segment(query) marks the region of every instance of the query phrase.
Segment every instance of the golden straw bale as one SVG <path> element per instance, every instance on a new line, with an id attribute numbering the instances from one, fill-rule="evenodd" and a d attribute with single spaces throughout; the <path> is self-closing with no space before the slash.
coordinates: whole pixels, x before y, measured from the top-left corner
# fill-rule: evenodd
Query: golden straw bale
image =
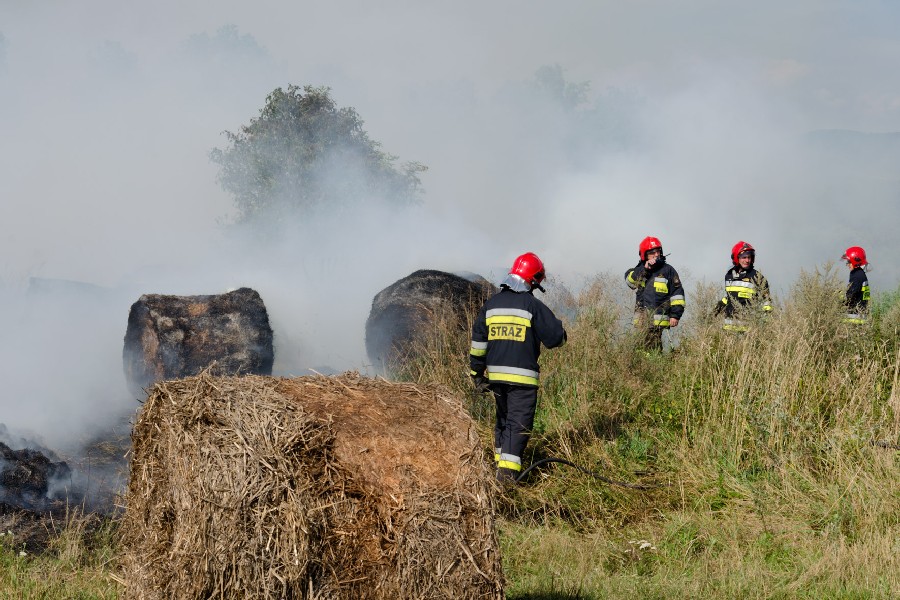
<path id="1" fill-rule="evenodd" d="M 503 599 L 503 581 L 495 523 L 495 488 L 471 419 L 446 389 L 368 379 L 356 374 L 278 379 L 264 376 L 214 377 L 206 372 L 192 378 L 155 384 L 134 426 L 130 481 L 122 527 L 126 597 L 139 600 L 162 598 L 338 598 L 383 599 L 428 598 Z"/>

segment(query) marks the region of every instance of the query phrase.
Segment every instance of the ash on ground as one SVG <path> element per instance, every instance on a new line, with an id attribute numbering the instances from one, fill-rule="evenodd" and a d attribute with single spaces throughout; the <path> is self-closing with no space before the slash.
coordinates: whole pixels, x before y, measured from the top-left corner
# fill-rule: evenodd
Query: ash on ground
<path id="1" fill-rule="evenodd" d="M 82 441 L 74 452 L 61 455 L 38 442 L 10 432 L 5 425 L 0 424 L 0 545 L 31 553 L 41 553 L 55 534 L 77 515 L 87 524 L 84 529 L 86 534 L 117 513 L 117 500 L 127 481 L 127 453 L 130 446 L 130 427 L 118 427 Z"/>

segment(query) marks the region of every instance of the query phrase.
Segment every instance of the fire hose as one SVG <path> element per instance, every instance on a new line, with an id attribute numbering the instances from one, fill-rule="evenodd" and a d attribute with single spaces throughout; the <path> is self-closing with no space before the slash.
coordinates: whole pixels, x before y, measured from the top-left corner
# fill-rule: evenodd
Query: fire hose
<path id="1" fill-rule="evenodd" d="M 890 449 L 900 450 L 900 444 L 891 443 L 886 441 L 875 440 L 871 442 L 872 445 L 883 448 Z"/>
<path id="2" fill-rule="evenodd" d="M 593 477 L 608 484 L 631 489 L 646 490 L 664 487 L 660 484 L 635 484 L 614 480 L 595 472 L 582 467 L 570 461 L 564 459 L 552 457 L 548 457 L 540 460 L 532 464 L 518 475 L 515 479 L 517 483 L 522 481 L 527 474 L 535 468 L 545 464 L 554 463 L 561 463 L 572 467 L 585 474 Z"/>

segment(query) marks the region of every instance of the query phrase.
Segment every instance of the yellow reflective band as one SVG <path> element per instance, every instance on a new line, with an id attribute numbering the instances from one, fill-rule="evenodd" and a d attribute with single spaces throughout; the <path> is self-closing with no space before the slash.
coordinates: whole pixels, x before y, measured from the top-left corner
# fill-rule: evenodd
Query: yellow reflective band
<path id="1" fill-rule="evenodd" d="M 500 462 L 500 453 L 495 452 L 494 455 L 494 461 L 495 463 Z"/>
<path id="2" fill-rule="evenodd" d="M 499 460 L 497 464 L 497 468 L 504 468 L 517 471 L 521 471 L 522 468 L 520 464 L 508 461 Z"/>
<path id="3" fill-rule="evenodd" d="M 763 311 L 768 312 L 773 310 L 772 306 L 767 304 L 762 307 L 762 309 Z"/>
<path id="4" fill-rule="evenodd" d="M 655 319 L 654 321 L 654 325 L 660 327 L 669 327 L 670 325 L 669 318 L 668 317 L 659 320 Z"/>
<path id="5" fill-rule="evenodd" d="M 499 382 L 516 383 L 535 386 L 539 386 L 539 380 L 534 377 L 504 373 L 492 372 L 488 372 L 488 379 L 492 382 Z"/>
<path id="6" fill-rule="evenodd" d="M 472 376 L 476 376 L 477 374 L 477 372 L 473 370 L 470 370 L 470 375 Z"/>
<path id="7" fill-rule="evenodd" d="M 501 315 L 499 316 L 494 316 L 486 318 L 486 324 L 489 326 L 493 324 L 510 324 L 521 325 L 526 327 L 530 327 L 531 323 L 530 319 L 508 315 Z"/>
<path id="8" fill-rule="evenodd" d="M 722 303 L 727 305 L 728 303 L 728 297 L 726 296 L 724 297 L 723 297 L 721 301 Z"/>
<path id="9" fill-rule="evenodd" d="M 497 315 L 487 317 L 486 322 L 488 329 L 488 341 L 501 340 L 508 340 L 520 342 L 525 342 L 526 331 L 531 325 L 531 320 L 524 317 L 509 315 Z"/>
<path id="10" fill-rule="evenodd" d="M 724 330 L 728 331 L 745 332 L 749 330 L 748 326 L 728 324 L 725 324 L 723 327 Z"/>
<path id="11" fill-rule="evenodd" d="M 470 354 L 473 356 L 485 356 L 488 350 L 484 349 L 474 349 L 474 348 L 470 350 Z"/>
<path id="12" fill-rule="evenodd" d="M 654 281 L 654 288 L 657 293 L 664 293 L 662 294 L 668 293 L 668 284 L 664 281 Z"/>
<path id="13" fill-rule="evenodd" d="M 629 287 L 633 289 L 644 289 L 646 282 L 643 280 L 639 281 L 635 280 L 632 276 L 633 270 L 628 271 L 626 278 L 626 282 Z"/>
<path id="14" fill-rule="evenodd" d="M 527 326 L 518 324 L 496 323 L 488 325 L 488 339 L 492 341 L 497 340 L 510 340 L 520 342 L 524 342 L 526 337 Z"/>
<path id="15" fill-rule="evenodd" d="M 727 292 L 736 294 L 740 298 L 752 298 L 756 292 L 755 290 L 747 288 L 741 287 L 727 287 L 726 290 Z"/>
<path id="16" fill-rule="evenodd" d="M 677 300 L 672 300 L 670 303 L 671 306 L 684 306 L 685 304 L 685 300 L 683 299 L 675 299 Z"/>

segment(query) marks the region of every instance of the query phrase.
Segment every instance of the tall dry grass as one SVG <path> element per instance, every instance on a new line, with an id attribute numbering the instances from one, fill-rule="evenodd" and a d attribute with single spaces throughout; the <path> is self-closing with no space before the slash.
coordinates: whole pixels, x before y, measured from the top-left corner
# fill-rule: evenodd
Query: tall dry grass
<path id="1" fill-rule="evenodd" d="M 745 334 L 726 333 L 711 311 L 721 292 L 716 286 L 698 286 L 689 299 L 687 318 L 667 337 L 670 350 L 661 355 L 640 352 L 629 324 L 631 300 L 618 277 L 599 277 L 574 296 L 574 307 L 556 311 L 567 315 L 568 345 L 542 354 L 542 385 L 537 420 L 527 462 L 554 455 L 615 479 L 660 486 L 643 492 L 609 485 L 561 465 L 547 466 L 510 494 L 505 504 L 508 574 L 525 582 L 542 569 L 533 563 L 556 564 L 557 574 L 543 579 L 543 587 L 576 597 L 615 597 L 614 589 L 646 592 L 664 597 L 822 597 L 900 597 L 900 470 L 895 446 L 900 444 L 900 392 L 896 391 L 900 364 L 900 303 L 876 302 L 871 324 L 853 327 L 842 322 L 843 275 L 829 265 L 803 274 L 777 308 Z M 489 449 L 493 411 L 491 398 L 473 396 L 467 374 L 468 332 L 437 327 L 403 374 L 411 380 L 442 383 L 469 397 L 474 416 L 483 424 L 485 447 Z M 597 547 L 585 557 L 546 542 L 545 536 Z M 626 542 L 644 536 L 655 549 L 639 557 Z M 560 588 L 559 572 L 567 573 Z"/>

